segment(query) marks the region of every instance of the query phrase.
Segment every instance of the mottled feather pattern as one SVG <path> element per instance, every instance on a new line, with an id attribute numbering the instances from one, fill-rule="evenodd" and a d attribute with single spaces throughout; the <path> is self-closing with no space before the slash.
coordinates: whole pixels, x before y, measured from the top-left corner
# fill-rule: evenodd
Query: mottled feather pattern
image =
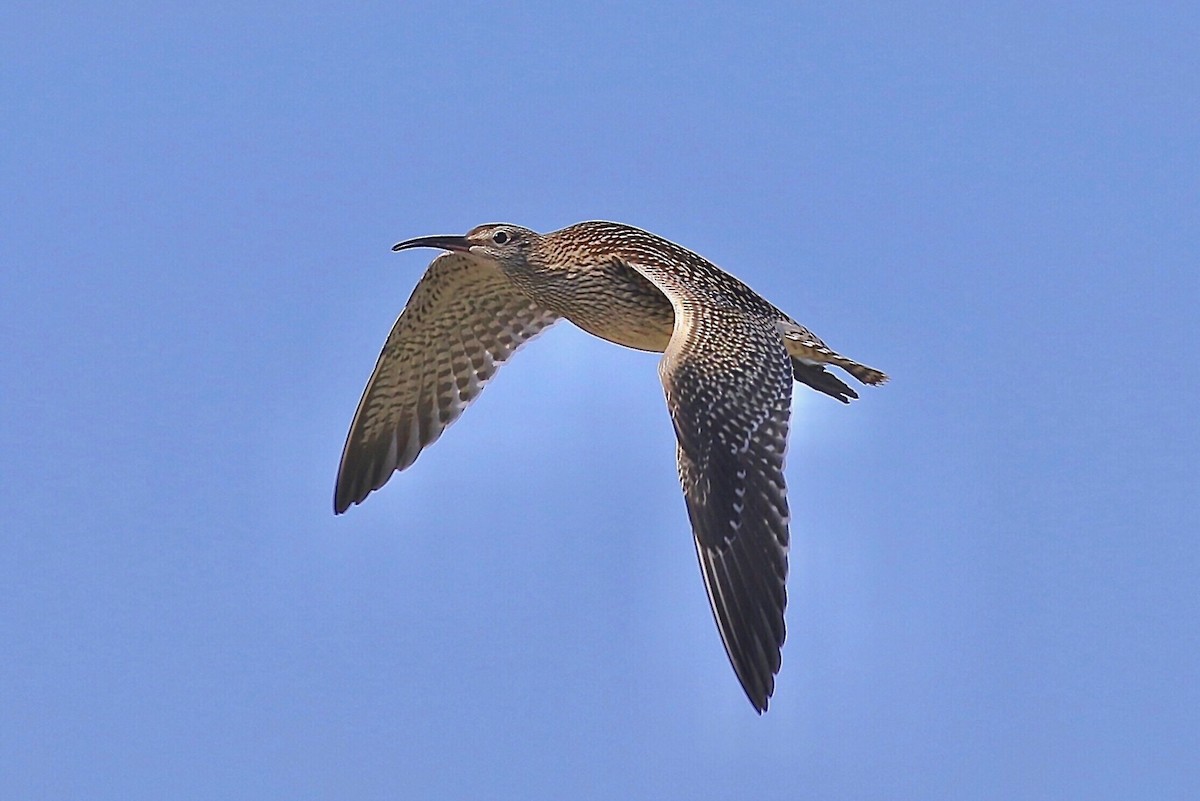
<path id="1" fill-rule="evenodd" d="M 792 387 L 789 363 L 780 343 L 775 343 L 773 357 L 756 363 L 736 383 L 711 373 L 686 355 L 671 359 L 672 367 L 663 371 L 663 381 L 679 440 L 677 448 L 679 471 L 705 587 L 717 626 L 731 663 L 751 702 L 760 710 L 766 709 L 781 662 L 781 648 L 784 641 L 789 514 L 783 473 Z M 726 353 L 731 360 L 751 355 L 741 346 Z M 754 356 L 772 356 L 770 348 Z M 697 391 L 705 383 L 710 391 Z"/>
<path id="2" fill-rule="evenodd" d="M 624 346 L 663 353 L 659 372 L 676 437 L 678 471 L 703 580 L 722 643 L 747 697 L 759 712 L 765 711 L 773 692 L 786 632 L 789 514 L 784 468 L 794 379 L 846 403 L 858 394 L 825 367 L 835 364 L 866 384 L 883 383 L 885 375 L 839 354 L 739 280 L 693 252 L 649 232 L 616 223 L 584 222 L 547 235 L 504 223 L 478 226 L 465 236 L 417 237 L 393 248 L 436 247 L 473 256 L 442 256 L 432 264 L 393 330 L 361 402 L 343 456 L 335 502 L 338 512 L 382 485 L 394 470 L 406 468 L 464 409 L 510 353 L 560 316 L 598 337 Z"/>
<path id="3" fill-rule="evenodd" d="M 344 448 L 335 496 L 335 510 L 341 512 L 384 484 L 394 471 L 405 469 L 457 419 L 511 354 L 554 322 L 558 316 L 537 306 L 509 282 L 492 262 L 463 254 L 443 254 L 430 265 L 393 327 L 360 402 Z"/>
<path id="4" fill-rule="evenodd" d="M 675 332 L 660 364 L 660 374 L 676 435 L 679 474 L 710 606 L 729 659 L 751 703 L 760 711 L 766 710 L 780 664 L 784 639 L 789 515 L 784 470 L 794 368 L 773 319 L 722 301 L 741 290 L 722 286 L 717 275 L 699 287 L 691 270 L 664 269 L 651 263 L 646 252 L 630 253 L 630 266 L 657 284 L 675 306 Z"/>
<path id="5" fill-rule="evenodd" d="M 621 262 L 666 265 L 695 288 L 703 287 L 705 304 L 739 308 L 764 318 L 776 320 L 794 363 L 793 378 L 845 403 L 858 397 L 857 392 L 824 369 L 825 364 L 838 365 L 864 384 L 877 385 L 888 380 L 883 373 L 847 358 L 828 347 L 821 339 L 741 281 L 697 254 L 656 235 L 633 227 L 602 221 L 587 221 L 565 229 L 556 254 L 561 259 L 603 259 L 600 254 Z M 647 297 L 640 302 L 643 307 L 641 318 L 662 318 L 657 304 Z M 584 328 L 614 341 L 620 341 L 583 323 Z M 641 344 L 621 342 L 637 348 Z M 663 343 L 649 349 L 663 349 Z"/>

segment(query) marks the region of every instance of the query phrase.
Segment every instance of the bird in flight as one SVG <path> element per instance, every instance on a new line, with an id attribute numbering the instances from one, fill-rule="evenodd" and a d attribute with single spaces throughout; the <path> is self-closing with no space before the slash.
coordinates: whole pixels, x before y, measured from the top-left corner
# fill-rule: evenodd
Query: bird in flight
<path id="1" fill-rule="evenodd" d="M 545 235 L 507 223 L 480 225 L 463 236 L 426 236 L 399 242 L 392 250 L 426 247 L 446 251 L 430 264 L 389 334 L 354 415 L 341 458 L 334 498 L 335 513 L 342 513 L 384 485 L 393 473 L 405 469 L 459 417 L 509 356 L 562 317 L 603 340 L 641 350 L 663 353 L 659 373 L 677 440 L 678 471 L 707 594 L 723 645 L 747 697 L 759 713 L 766 711 L 780 666 L 784 638 L 789 514 L 784 473 L 793 379 L 847 404 L 859 395 L 826 367 L 838 366 L 861 383 L 877 386 L 888 378 L 881 372 L 843 356 L 733 276 L 693 252 L 649 232 L 619 223 L 589 220 Z"/>

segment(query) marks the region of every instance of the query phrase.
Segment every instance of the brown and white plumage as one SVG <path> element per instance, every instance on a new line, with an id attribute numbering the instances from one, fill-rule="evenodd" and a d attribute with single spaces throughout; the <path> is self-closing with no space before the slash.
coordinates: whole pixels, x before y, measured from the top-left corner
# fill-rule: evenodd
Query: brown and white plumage
<path id="1" fill-rule="evenodd" d="M 784 637 L 789 516 L 784 469 L 793 378 L 846 403 L 858 394 L 824 367 L 835 364 L 866 384 L 885 382 L 884 374 L 842 356 L 740 281 L 691 251 L 647 232 L 620 223 L 585 222 L 545 235 L 507 224 L 480 225 L 465 236 L 425 237 L 401 243 L 394 249 L 425 246 L 452 251 L 432 263 L 392 331 L 355 416 L 343 455 L 335 496 L 335 510 L 341 512 L 384 484 L 392 471 L 406 468 L 468 405 L 502 360 L 561 316 L 601 338 L 630 347 L 664 353 L 659 372 L 676 435 L 678 469 L 707 593 L 723 644 L 747 696 L 758 711 L 766 710 L 780 665 Z"/>
<path id="2" fill-rule="evenodd" d="M 780 649 L 784 640 L 789 513 L 783 472 L 792 392 L 792 376 L 788 357 L 771 324 L 734 309 L 698 309 L 688 313 L 661 362 L 660 373 L 676 434 L 678 469 L 709 600 L 730 661 L 750 700 L 759 710 L 765 709 L 780 665 Z"/>
<path id="3" fill-rule="evenodd" d="M 339 514 L 385 484 L 393 472 L 410 467 L 422 449 L 433 443 L 476 397 L 502 364 L 520 347 L 556 321 L 558 316 L 541 308 L 516 289 L 492 261 L 467 254 L 449 253 L 438 256 L 426 271 L 392 329 L 360 401 L 343 451 L 336 488 L 334 507 Z"/>

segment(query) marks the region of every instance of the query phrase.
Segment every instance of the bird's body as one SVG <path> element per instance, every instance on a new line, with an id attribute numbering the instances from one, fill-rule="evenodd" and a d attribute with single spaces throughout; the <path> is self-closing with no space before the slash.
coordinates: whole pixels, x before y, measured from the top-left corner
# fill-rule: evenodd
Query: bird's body
<path id="1" fill-rule="evenodd" d="M 644 351 L 663 352 L 669 343 L 674 323 L 674 314 L 670 301 L 647 279 L 604 251 L 578 252 L 572 247 L 548 253 L 554 262 L 573 265 L 564 269 L 549 269 L 511 275 L 514 284 L 538 304 L 555 312 L 589 333 L 611 342 Z"/>
<path id="2" fill-rule="evenodd" d="M 885 375 L 842 356 L 737 279 L 691 251 L 646 231 L 616 223 L 591 221 L 544 235 L 508 223 L 479 226 L 463 237 L 425 237 L 398 244 L 396 250 L 427 245 L 450 251 L 433 262 L 395 325 L 362 398 L 343 451 L 334 508 L 341 513 L 404 468 L 458 416 L 511 353 L 560 317 L 603 339 L 640 350 L 664 352 L 659 371 L 676 433 L 679 471 L 709 600 L 726 650 L 750 701 L 762 712 L 772 692 L 784 636 L 789 511 L 783 474 L 793 378 L 846 403 L 857 394 L 823 367 L 835 363 L 866 384 L 883 383 Z"/>

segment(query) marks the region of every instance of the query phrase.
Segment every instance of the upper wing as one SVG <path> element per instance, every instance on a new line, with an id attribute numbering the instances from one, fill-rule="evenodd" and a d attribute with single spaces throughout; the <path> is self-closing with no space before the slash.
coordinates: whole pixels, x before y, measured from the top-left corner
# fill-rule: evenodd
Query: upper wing
<path id="1" fill-rule="evenodd" d="M 423 448 L 433 443 L 476 397 L 501 364 L 519 348 L 557 320 L 556 314 L 540 308 L 517 290 L 495 265 L 465 254 L 447 253 L 432 261 L 393 327 L 356 411 L 341 458 L 334 499 L 335 512 L 340 513 L 383 485 L 394 471 L 410 466 Z"/>
<path id="2" fill-rule="evenodd" d="M 789 515 L 783 471 L 789 424 L 793 374 L 792 364 L 774 321 L 716 297 L 701 297 L 696 287 L 683 284 L 684 277 L 654 268 L 630 264 L 662 289 L 675 306 L 676 327 L 659 369 L 676 434 L 679 472 L 708 596 L 725 649 L 748 698 L 760 712 L 766 709 L 779 668 L 784 638 Z"/>

